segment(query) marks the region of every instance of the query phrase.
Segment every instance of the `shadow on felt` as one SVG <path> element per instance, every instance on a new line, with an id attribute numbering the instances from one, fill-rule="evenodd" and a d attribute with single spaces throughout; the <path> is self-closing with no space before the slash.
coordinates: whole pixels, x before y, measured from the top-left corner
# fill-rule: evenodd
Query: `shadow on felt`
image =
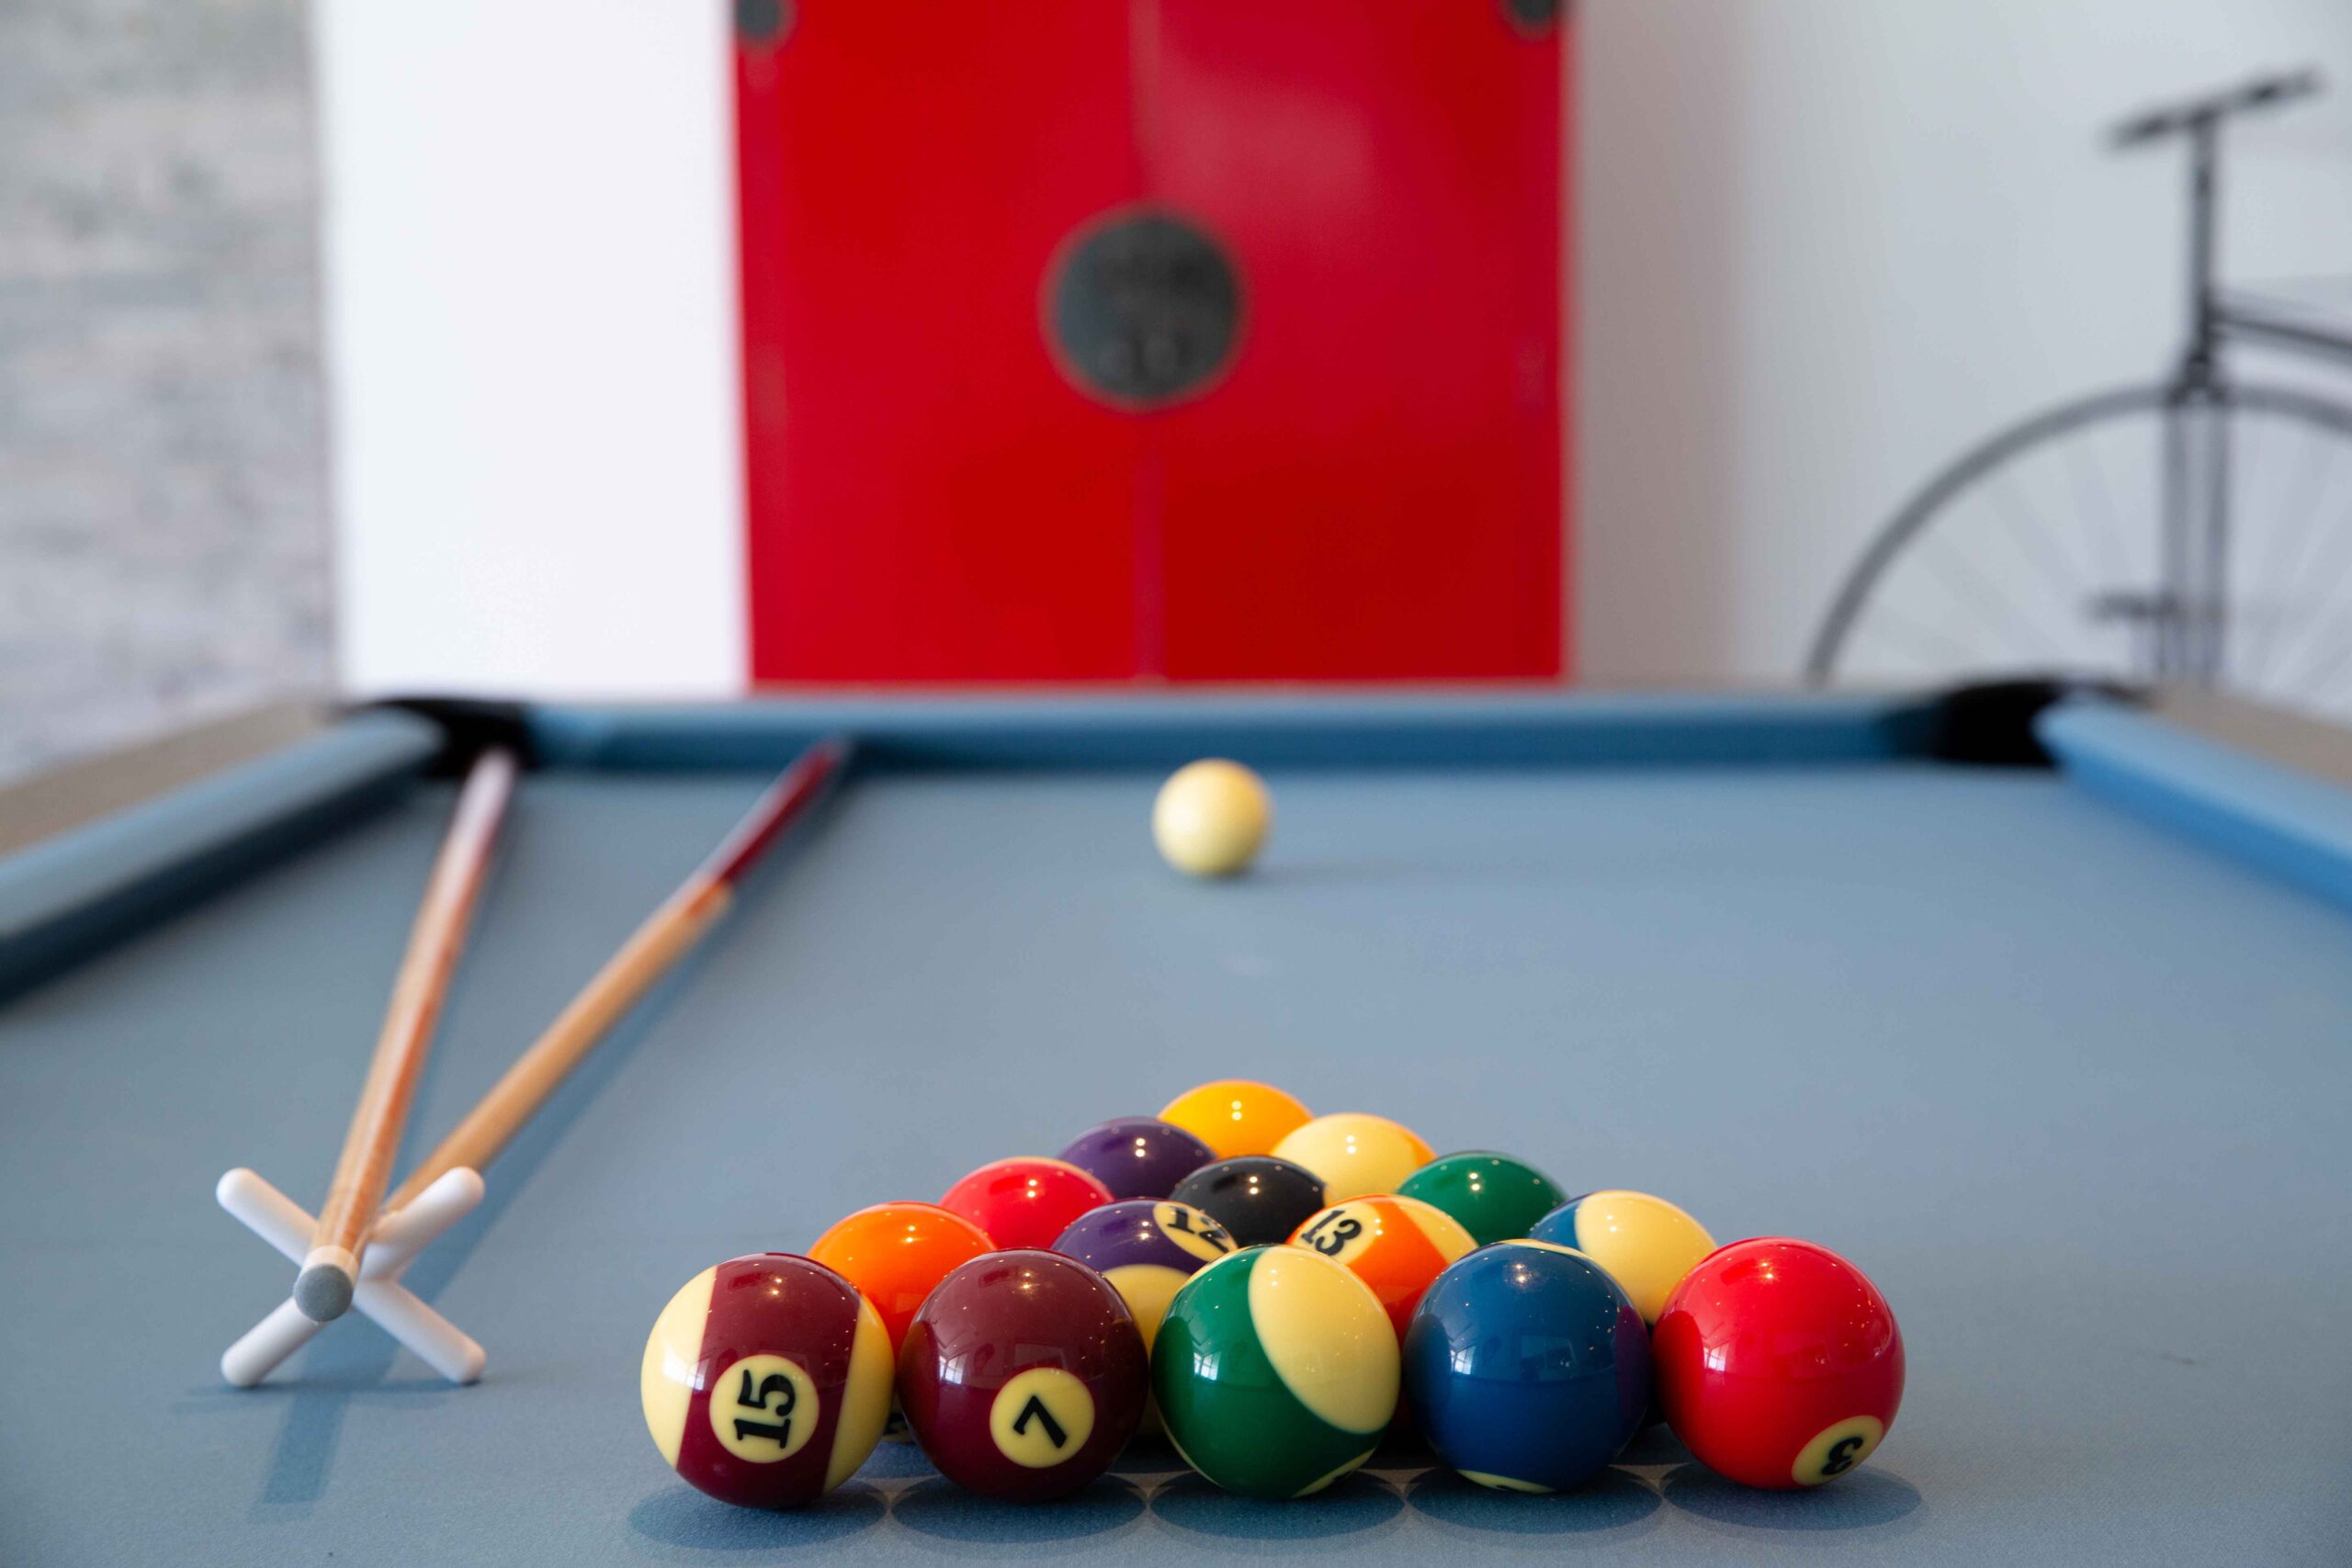
<path id="1" fill-rule="evenodd" d="M 1359 1471 L 1340 1479 L 1323 1492 L 1307 1498 L 1273 1502 L 1227 1494 L 1195 1473 L 1184 1473 L 1155 1490 L 1150 1505 L 1156 1517 L 1181 1530 L 1217 1539 L 1293 1542 L 1347 1542 L 1365 1533 L 1394 1527 L 1404 1506 L 1395 1487 Z"/>
<path id="2" fill-rule="evenodd" d="M 638 1503 L 628 1515 L 630 1529 L 645 1540 L 697 1552 L 799 1551 L 857 1535 L 880 1522 L 888 1509 L 879 1491 L 854 1480 L 803 1507 L 780 1512 L 739 1507 L 710 1498 L 684 1483 L 668 1484 Z"/>
<path id="3" fill-rule="evenodd" d="M 1128 1482 L 1106 1474 L 1069 1497 L 1047 1503 L 1015 1503 L 977 1495 L 937 1475 L 898 1491 L 890 1506 L 891 1517 L 899 1524 L 931 1540 L 975 1549 L 975 1554 L 985 1555 L 997 1549 L 1018 1548 L 1023 1557 L 1063 1551 L 1100 1551 L 1101 1538 L 1133 1526 L 1145 1512 L 1141 1491 Z"/>
<path id="4" fill-rule="evenodd" d="M 1834 1531 L 1896 1526 L 1906 1531 L 1917 1527 L 1924 1498 L 1912 1483 L 1883 1469 L 1864 1468 L 1825 1486 L 1800 1491 L 1764 1491 L 1739 1485 L 1693 1461 L 1666 1473 L 1661 1489 L 1666 1503 L 1711 1524 L 1773 1531 Z"/>
<path id="5" fill-rule="evenodd" d="M 1535 1495 L 1507 1492 L 1476 1484 L 1448 1469 L 1429 1470 L 1407 1487 L 1407 1500 L 1416 1512 L 1454 1534 L 1571 1537 L 1612 1531 L 1614 1540 L 1657 1528 L 1660 1507 L 1659 1495 L 1637 1477 L 1612 1467 L 1582 1484 L 1561 1493 Z"/>
<path id="6" fill-rule="evenodd" d="M 1679 1438 L 1663 1422 L 1644 1426 L 1612 1462 L 1621 1466 L 1660 1466 L 1687 1464 L 1694 1458 Z"/>

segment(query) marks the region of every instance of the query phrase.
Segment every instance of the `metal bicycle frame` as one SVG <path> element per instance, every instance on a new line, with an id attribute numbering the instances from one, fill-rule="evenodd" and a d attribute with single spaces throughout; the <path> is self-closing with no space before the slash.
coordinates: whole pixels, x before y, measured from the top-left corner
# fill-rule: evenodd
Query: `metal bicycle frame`
<path id="1" fill-rule="evenodd" d="M 2321 90 L 2316 72 L 2303 71 L 2267 78 L 2135 117 L 2115 129 L 2110 143 L 2123 150 L 2183 134 L 2188 140 L 2188 334 L 2175 368 L 2159 386 L 2124 389 L 2076 400 L 2027 419 L 1974 447 L 1933 477 L 1884 526 L 1844 581 L 1806 656 L 1806 678 L 1826 682 L 1844 638 L 1883 569 L 1949 499 L 2013 454 L 2057 434 L 2135 408 L 2156 406 L 2163 421 L 2158 589 L 2152 598 L 2117 594 L 2096 608 L 2146 624 L 2149 672 L 2158 681 L 2219 682 L 2224 662 L 2230 538 L 2230 411 L 2246 400 L 2223 369 L 2223 344 L 2242 341 L 2352 366 L 2352 335 L 2301 321 L 2257 299 L 2228 295 L 2217 279 L 2220 134 L 2225 121 L 2243 112 L 2286 104 Z M 2324 423 L 2352 423 L 2321 400 L 2267 394 L 2259 401 L 2308 403 Z"/>

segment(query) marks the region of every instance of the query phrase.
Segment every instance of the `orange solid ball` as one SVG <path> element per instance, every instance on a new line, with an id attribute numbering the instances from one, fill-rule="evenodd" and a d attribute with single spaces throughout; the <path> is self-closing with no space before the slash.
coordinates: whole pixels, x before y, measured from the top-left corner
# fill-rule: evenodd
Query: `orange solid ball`
<path id="1" fill-rule="evenodd" d="M 917 1201 L 892 1201 L 864 1208 L 837 1222 L 808 1249 L 808 1256 L 846 1278 L 875 1307 L 888 1331 L 894 1359 L 914 1315 L 933 1289 L 955 1268 L 994 1249 L 989 1237 L 977 1224 L 937 1204 Z"/>

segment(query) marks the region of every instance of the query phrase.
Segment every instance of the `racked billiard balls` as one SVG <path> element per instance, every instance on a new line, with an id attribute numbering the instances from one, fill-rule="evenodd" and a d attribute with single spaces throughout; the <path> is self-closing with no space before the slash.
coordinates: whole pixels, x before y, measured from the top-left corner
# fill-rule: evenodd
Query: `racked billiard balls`
<path id="1" fill-rule="evenodd" d="M 1653 1337 L 1660 1399 L 1668 1425 L 1699 1460 L 1733 1481 L 1758 1488 L 1791 1489 L 1818 1485 L 1852 1472 L 1872 1454 L 1895 1417 L 1905 1382 L 1905 1353 L 1899 1328 L 1884 1297 L 1858 1268 L 1826 1247 L 1792 1238 L 1768 1237 L 1733 1243 L 1713 1252 L 1682 1278 L 1667 1301 Z"/>
<path id="2" fill-rule="evenodd" d="M 1237 1242 L 1224 1226 L 1202 1211 L 1171 1200 L 1129 1200 L 1095 1209 L 1073 1223 L 1054 1244 L 1053 1251 L 1073 1258 L 1100 1273 L 1118 1292 L 1133 1313 L 1148 1352 L 1153 1348 L 1159 1325 L 1177 1291 L 1197 1269 L 1237 1250 Z"/>
<path id="3" fill-rule="evenodd" d="M 1208 1145 L 1216 1159 L 1271 1154 L 1282 1138 L 1311 1119 L 1311 1112 L 1301 1101 L 1276 1087 L 1254 1080 L 1221 1079 L 1200 1085 L 1173 1099 L 1159 1113 L 1160 1119 L 1193 1134 Z"/>
<path id="4" fill-rule="evenodd" d="M 1597 1263 L 1569 1249 L 1526 1239 L 1483 1247 L 1448 1268 L 1429 1288 L 1407 1333 L 1403 1355 L 1406 1396 L 1423 1436 L 1444 1462 L 1478 1484 L 1510 1491 L 1549 1492 L 1573 1486 L 1600 1472 L 1625 1446 L 1641 1425 L 1651 1393 L 1649 1336 L 1627 1296 Z"/>
<path id="5" fill-rule="evenodd" d="M 889 1411 L 892 1374 L 888 1333 L 876 1309 L 841 1275 L 803 1257 L 763 1254 L 737 1258 L 700 1272 L 670 1300 L 649 1335 L 639 1374 L 644 1417 L 665 1462 L 695 1487 L 723 1501 L 746 1506 L 782 1508 L 807 1503 L 844 1482 L 876 1448 Z"/>
<path id="6" fill-rule="evenodd" d="M 1204 1212 L 1216 1220 L 1244 1247 L 1284 1242 L 1300 1224 L 1328 1204 L 1325 1184 L 1312 1171 L 1274 1156 L 1252 1156 L 1218 1160 L 1197 1169 L 1180 1182 L 1171 1195 L 1173 1201 Z"/>
<path id="7" fill-rule="evenodd" d="M 1041 1501 L 1067 1495 L 1101 1475 L 1133 1436 L 1145 1405 L 1148 1383 L 1148 1356 L 1134 1317 L 1116 1292 L 1100 1274 L 1069 1258 L 1035 1249 L 995 1253 L 960 1266 L 945 1278 L 915 1316 L 899 1359 L 899 1390 L 909 1426 L 926 1454 L 950 1480 L 978 1494 L 1012 1501 Z"/>
<path id="8" fill-rule="evenodd" d="M 1063 1160 L 1034 1156 L 1015 1156 L 985 1164 L 959 1180 L 942 1197 L 941 1205 L 977 1225 L 1001 1248 L 1046 1248 L 1074 1220 L 1091 1209 L 1114 1201 L 1100 1179 Z"/>
<path id="9" fill-rule="evenodd" d="M 1217 1157 L 1208 1145 L 1193 1134 L 1155 1117 L 1123 1117 L 1105 1122 L 1085 1131 L 1062 1150 L 1059 1157 L 1098 1178 L 1117 1200 L 1167 1198 L 1184 1177 Z"/>
<path id="10" fill-rule="evenodd" d="M 842 1274 L 876 1308 L 888 1329 L 893 1360 L 917 1310 L 944 1277 L 956 1267 L 995 1249 L 989 1235 L 970 1221 L 935 1203 L 895 1201 L 861 1209 L 836 1223 L 810 1247 L 808 1257 Z"/>
<path id="11" fill-rule="evenodd" d="M 1293 1245 L 1308 1247 L 1346 1268 L 1370 1288 L 1389 1317 L 1400 1343 L 1424 1291 L 1448 1265 L 1473 1250 L 1476 1244 L 1469 1232 L 1449 1214 L 1418 1199 L 1396 1195 L 1362 1197 L 1325 1209 L 1304 1223 L 1289 1239 Z"/>
<path id="12" fill-rule="evenodd" d="M 1412 1131 L 1387 1118 L 1360 1112 L 1345 1112 L 1318 1116 L 1284 1136 L 1273 1155 L 1312 1171 L 1324 1182 L 1331 1202 L 1359 1196 L 1396 1191 L 1408 1176 L 1434 1159 L 1430 1146 Z"/>
<path id="13" fill-rule="evenodd" d="M 1264 782 L 1246 765 L 1222 759 L 1207 759 L 1182 767 L 1166 781 L 1155 800 L 1151 822 L 1154 840 L 1164 859 L 1175 868 L 1196 876 L 1228 876 L 1246 869 L 1261 848 L 1272 821 L 1272 800 Z"/>
<path id="14" fill-rule="evenodd" d="M 1178 1292 L 1163 1321 L 1152 1361 L 1154 1393 L 1170 1441 L 1190 1466 L 1222 1489 L 1260 1498 L 1300 1497 L 1325 1488 L 1368 1460 L 1396 1411 L 1398 1386 L 1396 1341 L 1386 1315 L 1368 1288 L 1348 1270 L 1306 1247 L 1248 1247 L 1202 1269 Z"/>
<path id="15" fill-rule="evenodd" d="M 1600 1264 L 1625 1291 L 1646 1323 L 1654 1326 L 1672 1289 L 1716 1246 L 1707 1231 L 1689 1213 L 1662 1198 L 1625 1190 L 1604 1190 L 1576 1198 L 1544 1216 L 1527 1233 L 1531 1237 L 1577 1248 Z"/>
<path id="16" fill-rule="evenodd" d="M 1398 1193 L 1429 1201 L 1461 1223 L 1479 1245 L 1529 1236 L 1537 1222 L 1562 1204 L 1568 1195 L 1550 1177 L 1526 1162 L 1491 1151 L 1478 1150 L 1446 1155 L 1425 1165 L 1407 1177 L 1396 1189 Z"/>

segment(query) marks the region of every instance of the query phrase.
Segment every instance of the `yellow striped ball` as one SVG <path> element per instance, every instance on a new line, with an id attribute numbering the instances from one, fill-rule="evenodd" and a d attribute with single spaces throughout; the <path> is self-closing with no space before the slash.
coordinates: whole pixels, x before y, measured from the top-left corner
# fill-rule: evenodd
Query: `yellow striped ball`
<path id="1" fill-rule="evenodd" d="M 1410 1129 L 1386 1118 L 1362 1112 L 1343 1112 L 1317 1117 L 1285 1136 L 1273 1151 L 1274 1156 L 1303 1167 L 1325 1181 L 1329 1199 L 1336 1203 L 1361 1196 L 1393 1192 L 1405 1179 L 1435 1157 L 1432 1148 Z"/>

